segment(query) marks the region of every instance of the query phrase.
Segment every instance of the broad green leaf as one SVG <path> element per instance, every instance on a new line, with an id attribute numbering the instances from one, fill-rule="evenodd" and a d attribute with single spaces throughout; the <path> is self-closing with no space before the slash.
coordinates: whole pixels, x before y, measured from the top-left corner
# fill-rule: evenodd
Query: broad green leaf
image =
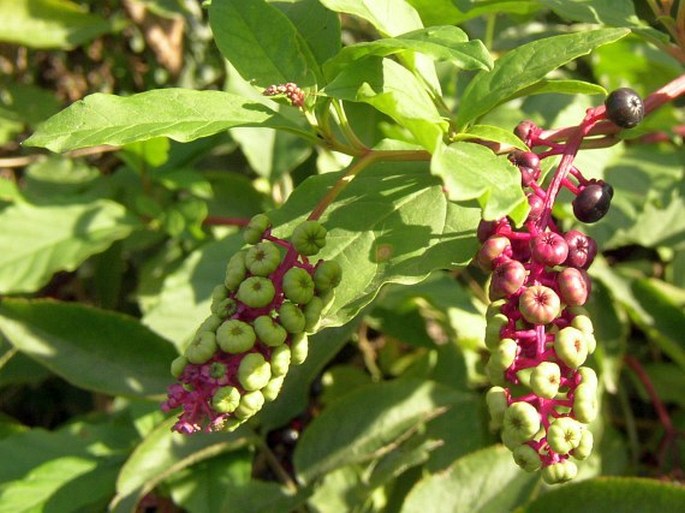
<path id="1" fill-rule="evenodd" d="M 335 292 L 335 300 L 322 321 L 322 326 L 338 326 L 346 323 L 377 295 L 381 286 L 386 283 L 414 284 L 423 281 L 434 269 L 443 269 L 465 264 L 470 260 L 476 249 L 475 229 L 480 219 L 479 209 L 462 207 L 448 201 L 444 194 L 440 180 L 428 173 L 428 164 L 420 162 L 385 162 L 372 165 L 363 171 L 345 187 L 337 198 L 325 211 L 321 219 L 328 231 L 328 243 L 316 258 L 334 259 L 342 266 L 344 279 Z M 276 227 L 275 234 L 288 236 L 294 227 L 307 217 L 316 204 L 334 184 L 344 176 L 344 171 L 309 178 L 296 189 L 282 208 L 268 213 Z"/>
<path id="2" fill-rule="evenodd" d="M 127 213 L 123 206 L 110 200 L 99 199 L 87 203 L 37 206 L 22 202 L 17 202 L 0 213 L 0 247 L 6 248 L 0 255 L 0 290 L 4 293 L 31 292 L 45 285 L 56 271 L 72 271 L 89 257 L 105 250 L 115 241 L 125 238 L 140 226 L 139 222 Z"/>
<path id="3" fill-rule="evenodd" d="M 383 57 L 405 51 L 412 51 L 428 55 L 437 60 L 449 61 L 463 69 L 492 69 L 493 63 L 492 58 L 480 40 L 468 41 L 468 36 L 459 27 L 449 26 L 439 26 L 417 30 L 392 38 L 381 39 L 369 42 L 363 42 L 348 46 L 326 63 L 325 68 L 328 75 L 333 76 L 349 63 L 371 56 Z"/>
<path id="4" fill-rule="evenodd" d="M 536 0 L 490 0 L 486 1 L 480 0 L 406 0 L 417 10 L 426 26 L 450 24 L 458 25 L 470 19 L 489 14 L 499 14 L 508 13 L 522 15 L 530 14 L 540 9 L 540 2 Z"/>
<path id="5" fill-rule="evenodd" d="M 301 129 L 295 124 L 261 103 L 250 101 L 242 97 L 221 91 L 200 91 L 177 88 L 145 91 L 128 97 L 97 93 L 78 101 L 46 121 L 24 144 L 31 146 L 39 146 L 57 152 L 98 145 L 121 145 L 166 136 L 181 143 L 209 136 L 236 126 L 259 126 L 287 130 L 300 133 Z"/>
<path id="6" fill-rule="evenodd" d="M 239 72 L 243 78 L 262 87 L 280 83 L 295 82 L 301 87 L 315 86 L 321 73 L 315 57 L 304 38 L 284 13 L 264 0 L 223 0 L 210 3 L 209 18 L 216 44 L 223 55 Z"/>
<path id="7" fill-rule="evenodd" d="M 461 132 L 454 137 L 454 141 L 469 140 L 480 140 L 493 142 L 514 147 L 525 151 L 529 151 L 528 147 L 517 137 L 509 130 L 506 130 L 500 127 L 489 125 L 474 125 L 468 128 L 466 132 Z"/>
<path id="8" fill-rule="evenodd" d="M 0 41 L 36 48 L 49 49 L 69 49 L 87 42 L 111 30 L 111 24 L 105 19 L 89 13 L 87 9 L 77 3 L 66 0 L 0 0 L 0 10 L 3 14 L 0 18 Z"/>
<path id="9" fill-rule="evenodd" d="M 417 12 L 404 0 L 321 0 L 322 4 L 332 11 L 352 15 L 364 19 L 373 25 L 382 36 L 395 36 L 424 27 Z"/>
<path id="10" fill-rule="evenodd" d="M 13 345 L 77 387 L 112 395 L 122 395 L 140 397 L 150 397 L 163 393 L 169 383 L 168 363 L 178 354 L 169 343 L 155 335 L 131 317 L 74 303 L 62 303 L 50 300 L 28 300 L 5 298 L 0 305 L 0 329 Z"/>
<path id="11" fill-rule="evenodd" d="M 161 482 L 176 472 L 209 458 L 245 446 L 247 441 L 242 430 L 224 434 L 213 434 L 199 433 L 192 436 L 184 436 L 170 430 L 177 419 L 171 418 L 162 423 L 143 440 L 135 449 L 122 468 L 116 483 L 116 493 L 110 505 L 110 511 L 117 513 L 132 513 L 136 511 L 139 500 Z"/>
<path id="12" fill-rule="evenodd" d="M 641 26 L 640 21 L 635 13 L 634 2 L 630 0 L 576 0 L 571 2 L 564 0 L 540 0 L 541 4 L 551 9 L 560 16 L 568 20 L 622 27 L 632 27 Z"/>
<path id="13" fill-rule="evenodd" d="M 422 424 L 441 413 L 450 406 L 459 407 L 460 395 L 445 387 L 426 381 L 406 379 L 392 381 L 363 387 L 343 397 L 330 405 L 310 424 L 298 443 L 294 456 L 294 463 L 298 475 L 303 482 L 310 482 L 318 476 L 346 465 L 368 461 L 386 454 Z"/>
<path id="14" fill-rule="evenodd" d="M 550 80 L 544 79 L 526 88 L 519 91 L 515 96 L 528 96 L 540 94 L 558 94 L 581 95 L 607 95 L 606 89 L 599 85 L 584 81 L 578 80 L 566 80 L 560 79 Z"/>
<path id="15" fill-rule="evenodd" d="M 267 432 L 282 426 L 306 410 L 310 400 L 311 385 L 321 374 L 323 370 L 348 342 L 360 323 L 352 321 L 338 328 L 329 328 L 309 336 L 309 353 L 305 362 L 297 366 L 291 366 L 287 375 L 281 392 L 276 400 L 265 405 L 259 415 L 262 431 Z"/>
<path id="16" fill-rule="evenodd" d="M 107 498 L 112 494 L 118 467 L 110 462 L 99 462 L 94 459 L 88 459 L 75 456 L 63 456 L 49 461 L 33 469 L 21 479 L 6 483 L 0 489 L 0 513 L 33 513 L 39 511 L 78 511 L 84 509 L 100 510 L 106 506 Z"/>
<path id="17" fill-rule="evenodd" d="M 511 511 L 526 501 L 528 495 L 536 484 L 539 478 L 537 474 L 529 474 L 520 469 L 513 461 L 510 451 L 502 446 L 496 445 L 468 455 L 459 459 L 446 471 L 427 476 L 417 483 L 408 496 L 400 513 L 423 513 L 427 511 L 448 511 L 452 513 L 500 513 L 504 511 Z"/>
<path id="18" fill-rule="evenodd" d="M 252 469 L 253 452 L 247 449 L 243 449 L 221 454 L 202 461 L 181 471 L 176 472 L 165 481 L 165 485 L 170 487 L 170 492 L 175 504 L 192 513 L 204 511 L 219 512 L 225 502 L 229 502 L 234 495 L 235 491 L 249 486 Z"/>
<path id="19" fill-rule="evenodd" d="M 620 478 L 607 477 L 574 483 L 561 487 L 557 487 L 538 498 L 532 503 L 521 510 L 521 513 L 547 513 L 551 511 L 558 513 L 576 513 L 580 511 L 600 511 L 630 513 L 655 513 L 676 512 L 685 510 L 685 488 L 679 485 L 653 479 L 635 478 Z"/>
<path id="20" fill-rule="evenodd" d="M 447 129 L 447 122 L 442 119 L 430 96 L 414 75 L 404 67 L 389 59 L 370 58 L 352 64 L 344 69 L 323 91 L 326 95 L 340 99 L 367 103 L 393 119 L 399 124 L 411 132 L 420 145 L 432 152 Z"/>
<path id="21" fill-rule="evenodd" d="M 520 172 L 503 156 L 497 156 L 489 149 L 481 145 L 463 142 L 458 142 L 444 147 L 432 157 L 431 172 L 442 178 L 449 198 L 455 201 L 477 200 L 483 210 L 483 218 L 488 219 L 497 219 L 509 214 L 516 223 L 522 223 L 528 211 L 528 203 L 520 184 Z"/>
<path id="22" fill-rule="evenodd" d="M 272 3 L 277 7 L 287 16 L 307 43 L 310 50 L 320 65 L 338 53 L 341 46 L 341 34 L 340 19 L 337 14 L 323 6 L 319 0 L 280 0 Z"/>
<path id="23" fill-rule="evenodd" d="M 648 373 L 649 379 L 653 385 L 659 398 L 666 403 L 674 403 L 681 407 L 685 407 L 685 397 L 682 392 L 685 388 L 685 373 L 683 369 L 673 363 L 657 362 L 659 363 L 650 363 L 643 365 L 645 371 Z M 645 401 L 649 401 L 649 396 L 643 391 L 643 396 Z"/>
<path id="24" fill-rule="evenodd" d="M 200 323 L 210 314 L 211 293 L 214 287 L 222 283 L 225 275 L 226 264 L 229 258 L 243 246 L 244 242 L 240 234 L 235 234 L 205 245 L 192 252 L 184 261 L 179 268 L 164 277 L 162 288 L 153 307 L 145 312 L 142 322 L 152 330 L 172 341 L 180 352 L 184 349 L 185 344 L 195 332 Z"/>
<path id="25" fill-rule="evenodd" d="M 289 513 L 297 511 L 305 500 L 308 492 L 301 489 L 300 493 L 294 494 L 275 482 L 252 480 L 244 486 L 236 487 L 229 487 L 230 496 L 225 501 L 220 513 Z"/>
<path id="26" fill-rule="evenodd" d="M 463 127 L 500 104 L 514 98 L 521 90 L 531 86 L 544 78 L 548 73 L 581 56 L 589 53 L 595 48 L 615 41 L 627 35 L 630 30 L 619 28 L 615 29 L 601 29 L 579 33 L 560 35 L 534 41 L 512 50 L 496 61 L 493 71 L 481 71 L 468 85 L 461 98 L 457 118 L 457 124 Z"/>

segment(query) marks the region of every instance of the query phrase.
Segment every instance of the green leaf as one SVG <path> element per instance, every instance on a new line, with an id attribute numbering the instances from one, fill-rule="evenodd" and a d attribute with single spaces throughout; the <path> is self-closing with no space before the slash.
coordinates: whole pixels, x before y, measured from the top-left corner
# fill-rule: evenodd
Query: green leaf
<path id="1" fill-rule="evenodd" d="M 551 80 L 544 79 L 518 92 L 515 97 L 526 96 L 530 96 L 540 94 L 558 94 L 581 95 L 606 95 L 607 91 L 604 87 L 589 82 L 578 80 L 559 80 L 561 79 Z"/>
<path id="2" fill-rule="evenodd" d="M 576 0 L 572 2 L 564 0 L 541 0 L 541 4 L 551 9 L 557 14 L 562 17 L 569 20 L 590 23 L 595 23 L 612 26 L 626 27 L 629 26 L 634 27 L 642 25 L 635 13 L 633 2 L 629 0 Z"/>
<path id="3" fill-rule="evenodd" d="M 170 88 L 143 92 L 127 97 L 97 93 L 78 101 L 46 121 L 24 144 L 31 146 L 39 146 L 57 152 L 98 145 L 121 145 L 165 136 L 182 143 L 209 136 L 236 126 L 259 126 L 301 132 L 298 126 L 263 104 L 221 91 Z"/>
<path id="4" fill-rule="evenodd" d="M 447 129 L 447 122 L 442 119 L 430 96 L 414 75 L 404 67 L 389 59 L 370 58 L 352 64 L 343 70 L 323 91 L 326 95 L 340 99 L 368 103 L 397 122 L 411 132 L 420 145 L 432 152 Z"/>
<path id="5" fill-rule="evenodd" d="M 426 54 L 438 60 L 450 61 L 462 69 L 492 69 L 493 63 L 492 58 L 480 40 L 468 41 L 468 36 L 459 27 L 449 26 L 438 26 L 418 30 L 392 38 L 381 39 L 370 42 L 364 42 L 344 47 L 340 53 L 327 62 L 324 68 L 328 75 L 333 76 L 350 63 L 371 56 L 383 57 L 405 51 L 412 51 Z"/>
<path id="6" fill-rule="evenodd" d="M 458 142 L 444 147 L 433 156 L 431 164 L 431 171 L 443 179 L 449 199 L 456 201 L 464 201 L 476 199 L 483 209 L 483 217 L 490 220 L 510 215 L 516 223 L 523 223 L 528 211 L 528 202 L 521 188 L 519 171 L 503 156 L 497 156 L 489 149 L 481 145 L 463 142 Z"/>
<path id="7" fill-rule="evenodd" d="M 223 508 L 219 511 L 223 513 L 289 513 L 297 511 L 306 499 L 307 490 L 302 490 L 298 493 L 294 494 L 276 483 L 253 480 L 244 486 L 238 487 L 229 487 L 230 496 L 225 500 Z"/>
<path id="8" fill-rule="evenodd" d="M 306 41 L 285 14 L 275 7 L 263 0 L 224 0 L 210 3 L 209 18 L 216 44 L 223 55 L 239 72 L 243 78 L 262 87 L 295 81 L 300 87 L 308 87 L 316 84 L 321 74 L 317 61 Z"/>
<path id="9" fill-rule="evenodd" d="M 49 49 L 54 48 L 69 49 L 87 42 L 111 30 L 111 25 L 106 19 L 88 13 L 87 8 L 67 0 L 0 0 L 0 10 L 3 14 L 0 18 L 0 41 L 36 48 Z"/>
<path id="10" fill-rule="evenodd" d="M 395 36 L 424 27 L 417 12 L 404 0 L 320 0 L 322 4 L 332 11 L 348 14 L 364 19 L 370 23 L 384 36 Z"/>
<path id="11" fill-rule="evenodd" d="M 469 83 L 460 101 L 460 106 L 457 115 L 457 124 L 462 127 L 504 102 L 516 97 L 521 90 L 533 85 L 544 78 L 548 73 L 581 56 L 590 53 L 594 48 L 618 40 L 631 32 L 627 29 L 616 29 L 602 29 L 572 34 L 568 34 L 537 40 L 519 47 L 511 51 L 496 61 L 493 71 L 482 71 Z"/>
<path id="12" fill-rule="evenodd" d="M 341 47 L 341 34 L 340 19 L 337 14 L 327 9 L 317 0 L 287 0 L 285 1 L 274 2 L 274 6 L 278 7 L 292 22 L 307 43 L 310 50 L 320 65 L 338 53 Z"/>
<path id="13" fill-rule="evenodd" d="M 537 474 L 527 474 L 514 463 L 510 451 L 502 446 L 497 445 L 470 454 L 456 461 L 448 470 L 425 477 L 411 490 L 400 513 L 423 513 L 427 511 L 448 511 L 452 513 L 499 513 L 505 511 L 511 511 L 526 501 L 527 496 L 532 490 L 539 478 Z"/>
<path id="14" fill-rule="evenodd" d="M 334 259 L 342 266 L 344 279 L 335 292 L 335 300 L 322 321 L 322 326 L 338 326 L 346 323 L 374 298 L 384 283 L 412 284 L 420 282 L 436 269 L 450 268 L 467 263 L 476 251 L 475 229 L 480 219 L 479 209 L 462 207 L 448 201 L 443 192 L 441 181 L 428 173 L 427 164 L 419 162 L 384 162 L 371 165 L 351 181 L 325 212 L 322 221 L 328 230 L 328 243 L 316 257 L 326 259 Z M 273 233 L 288 236 L 295 227 L 307 217 L 316 204 L 334 184 L 344 176 L 344 171 L 309 178 L 296 189 L 282 208 L 268 213 L 277 229 Z"/>
<path id="15" fill-rule="evenodd" d="M 204 460 L 244 446 L 247 442 L 242 429 L 226 434 L 216 434 L 198 433 L 191 436 L 183 436 L 170 430 L 177 419 L 172 418 L 165 421 L 150 433 L 135 449 L 122 468 L 116 483 L 116 493 L 110 505 L 110 511 L 117 513 L 135 513 L 139 500 L 162 481 L 178 471 Z"/>
<path id="16" fill-rule="evenodd" d="M 450 24 L 456 25 L 477 17 L 489 14 L 499 14 L 508 13 L 522 15 L 530 14 L 540 9 L 539 0 L 457 0 L 407 0 L 419 13 L 426 26 Z"/>
<path id="17" fill-rule="evenodd" d="M 158 337 L 130 317 L 74 303 L 62 303 L 50 300 L 28 300 L 4 298 L 0 306 L 0 329 L 13 345 L 74 385 L 89 390 L 115 395 L 142 397 L 156 396 L 163 393 L 170 380 L 168 364 L 177 354 L 168 342 Z"/>
<path id="18" fill-rule="evenodd" d="M 140 226 L 137 220 L 128 214 L 123 206 L 112 201 L 101 199 L 86 203 L 38 206 L 19 201 L 0 213 L 0 247 L 9 248 L 0 254 L 0 290 L 4 293 L 31 292 L 46 284 L 56 271 L 72 271 L 89 257 L 105 250 L 115 241 L 125 238 Z"/>
<path id="19" fill-rule="evenodd" d="M 243 246 L 244 242 L 240 234 L 234 234 L 223 239 L 206 244 L 191 253 L 177 269 L 164 277 L 163 285 L 156 302 L 143 316 L 142 322 L 154 331 L 172 341 L 180 352 L 199 325 L 210 313 L 211 294 L 214 287 L 222 283 L 228 259 Z"/>
<path id="20" fill-rule="evenodd" d="M 496 126 L 488 125 L 473 125 L 465 132 L 457 134 L 454 138 L 455 141 L 470 140 L 481 140 L 494 142 L 514 147 L 529 152 L 529 148 L 516 136 L 510 131 Z"/>
<path id="21" fill-rule="evenodd" d="M 580 511 L 614 511 L 624 513 L 660 513 L 681 511 L 685 510 L 685 490 L 682 486 L 652 479 L 636 478 L 599 478 L 555 488 L 537 499 L 533 503 L 522 509 L 520 513 L 547 513 L 551 511 L 558 513 L 576 513 Z"/>
<path id="22" fill-rule="evenodd" d="M 33 513 L 37 511 L 78 511 L 84 509 L 98 510 L 106 505 L 106 500 L 112 493 L 118 467 L 109 463 L 98 464 L 97 460 L 71 456 L 64 456 L 49 461 L 33 469 L 21 479 L 4 484 L 0 491 L 0 513 Z"/>
<path id="23" fill-rule="evenodd" d="M 298 443 L 294 456 L 294 465 L 302 482 L 310 482 L 317 477 L 346 465 L 368 461 L 387 453 L 429 419 L 441 414 L 448 406 L 460 403 L 460 395 L 445 387 L 423 380 L 399 379 L 394 381 L 366 386 L 344 396 L 338 401 L 330 405 L 310 424 Z"/>

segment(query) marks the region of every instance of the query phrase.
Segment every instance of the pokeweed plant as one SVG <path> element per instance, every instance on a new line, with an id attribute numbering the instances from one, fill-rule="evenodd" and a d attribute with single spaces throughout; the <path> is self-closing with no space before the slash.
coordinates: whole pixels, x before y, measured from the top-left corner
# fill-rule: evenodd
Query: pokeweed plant
<path id="1" fill-rule="evenodd" d="M 67 389 L 94 392 L 99 400 L 51 432 L 29 427 L 23 402 L 8 405 L 0 447 L 4 461 L 22 461 L 1 475 L 0 510 L 28 511 L 28 503 L 56 511 L 375 511 L 581 511 L 633 508 L 646 512 L 685 508 L 683 488 L 644 475 L 683 480 L 679 448 L 685 380 L 683 266 L 682 114 L 676 103 L 685 90 L 685 2 L 527 1 L 452 2 L 337 0 L 213 0 L 205 2 L 106 2 L 89 13 L 68 2 L 18 0 L 0 4 L 12 23 L 0 27 L 15 60 L 2 58 L 15 82 L 2 83 L 5 145 L 29 132 L 19 155 L 0 160 L 14 178 L 3 185 L 0 328 L 9 346 L 1 360 L 13 393 L 55 375 Z M 74 98 L 77 80 L 54 81 L 55 93 L 39 87 L 87 57 L 98 69 L 82 78 L 90 86 Z M 70 492 L 80 481 L 99 483 L 97 492 Z M 58 98 L 77 100 L 59 111 Z M 642 411 L 647 396 L 656 415 Z"/>

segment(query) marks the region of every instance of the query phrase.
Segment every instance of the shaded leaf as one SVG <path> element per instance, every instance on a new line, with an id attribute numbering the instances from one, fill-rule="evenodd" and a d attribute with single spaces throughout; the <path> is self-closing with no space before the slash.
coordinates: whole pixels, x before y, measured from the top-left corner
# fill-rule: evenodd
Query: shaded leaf
<path id="1" fill-rule="evenodd" d="M 0 0 L 0 10 L 3 14 L 0 18 L 0 41 L 36 48 L 48 49 L 52 48 L 69 49 L 87 42 L 111 30 L 111 25 L 106 19 L 88 13 L 87 8 L 67 0 Z"/>
<path id="2" fill-rule="evenodd" d="M 0 213 L 0 247 L 6 248 L 0 255 L 0 290 L 5 293 L 32 292 L 46 284 L 56 271 L 73 271 L 89 257 L 105 250 L 115 241 L 127 237 L 140 225 L 136 219 L 129 215 L 123 206 L 112 201 L 101 199 L 83 203 L 39 206 L 21 202 L 17 202 Z"/>
<path id="3" fill-rule="evenodd" d="M 421 20 L 416 11 L 405 0 L 321 0 L 322 4 L 332 11 L 353 15 L 368 21 L 384 36 L 395 36 L 423 27 Z"/>
<path id="4" fill-rule="evenodd" d="M 682 486 L 652 479 L 634 478 L 599 478 L 556 488 L 536 499 L 533 503 L 522 509 L 522 513 L 547 513 L 551 511 L 558 513 L 576 513 L 580 511 L 619 511 L 623 513 L 656 513 L 673 512 L 685 510 L 685 490 Z"/>
<path id="5" fill-rule="evenodd" d="M 98 145 L 120 145 L 162 137 L 168 137 L 176 141 L 185 142 L 212 135 L 236 126 L 259 126 L 301 132 L 299 127 L 265 105 L 230 93 L 209 90 L 203 91 L 175 88 L 145 91 L 126 97 L 97 93 L 78 101 L 46 121 L 39 128 L 24 144 L 43 147 L 57 152 Z"/>
<path id="6" fill-rule="evenodd" d="M 459 404 L 460 395 L 445 387 L 426 381 L 407 379 L 398 380 L 362 387 L 331 404 L 308 426 L 297 446 L 294 456 L 294 464 L 301 481 L 309 482 L 318 476 L 342 466 L 371 460 L 388 452 L 420 425 L 439 414 L 447 407 Z"/>
<path id="7" fill-rule="evenodd" d="M 107 394 L 143 397 L 155 396 L 164 392 L 170 381 L 168 363 L 178 354 L 169 343 L 151 332 L 134 319 L 121 314 L 105 311 L 74 303 L 62 303 L 50 300 L 28 300 L 4 298 L 0 304 L 0 329 L 13 345 L 71 383 L 78 387 Z"/>

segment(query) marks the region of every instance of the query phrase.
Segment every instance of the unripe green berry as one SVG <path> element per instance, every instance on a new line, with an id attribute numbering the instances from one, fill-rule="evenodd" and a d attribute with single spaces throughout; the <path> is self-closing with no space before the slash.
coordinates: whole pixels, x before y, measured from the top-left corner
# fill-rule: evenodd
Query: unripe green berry
<path id="1" fill-rule="evenodd" d="M 508 449 L 513 452 L 517 448 L 523 444 L 516 433 L 512 431 L 502 431 L 500 435 L 501 440 L 504 446 Z"/>
<path id="2" fill-rule="evenodd" d="M 263 315 L 253 321 L 254 328 L 258 338 L 264 344 L 271 347 L 276 347 L 281 345 L 285 342 L 287 335 L 285 328 L 276 322 L 269 315 Z"/>
<path id="3" fill-rule="evenodd" d="M 227 289 L 234 292 L 245 278 L 247 271 L 245 263 L 245 251 L 240 251 L 232 256 L 229 260 L 227 264 L 224 284 Z"/>
<path id="4" fill-rule="evenodd" d="M 286 298 L 295 303 L 302 304 L 308 303 L 312 298 L 314 294 L 314 282 L 308 271 L 300 267 L 293 267 L 284 274 L 282 284 L 284 294 Z"/>
<path id="5" fill-rule="evenodd" d="M 294 229 L 291 238 L 291 242 L 298 253 L 307 256 L 315 255 L 319 250 L 325 246 L 327 231 L 319 222 L 309 220 L 303 222 Z"/>
<path id="6" fill-rule="evenodd" d="M 276 399 L 282 388 L 285 377 L 284 375 L 272 378 L 269 382 L 261 391 L 266 401 L 272 401 Z"/>
<path id="7" fill-rule="evenodd" d="M 242 359 L 239 366 L 237 374 L 238 380 L 245 390 L 250 391 L 258 390 L 264 387 L 271 378 L 271 366 L 260 353 L 248 353 Z"/>
<path id="8" fill-rule="evenodd" d="M 339 264 L 335 261 L 323 261 L 318 264 L 314 273 L 314 283 L 318 292 L 323 293 L 328 291 L 338 286 L 340 283 L 342 276 L 342 270 Z"/>
<path id="9" fill-rule="evenodd" d="M 491 359 L 494 358 L 497 363 L 503 370 L 509 368 L 514 362 L 516 358 L 518 350 L 518 345 L 514 339 L 506 338 L 501 340 L 496 349 L 491 353 Z"/>
<path id="10" fill-rule="evenodd" d="M 559 366 L 554 362 L 542 361 L 532 371 L 530 379 L 530 384 L 531 388 L 536 395 L 544 398 L 551 399 L 555 397 L 558 393 L 561 379 L 561 371 Z"/>
<path id="11" fill-rule="evenodd" d="M 223 321 L 223 319 L 216 315 L 212 314 L 204 320 L 198 328 L 196 332 L 197 336 L 198 335 L 203 332 L 216 332 L 217 328 L 220 326 Z"/>
<path id="12" fill-rule="evenodd" d="M 267 306 L 273 301 L 275 294 L 275 289 L 273 283 L 268 279 L 263 277 L 253 276 L 243 281 L 240 285 L 236 295 L 237 299 L 246 305 L 253 308 L 259 308 Z"/>
<path id="13" fill-rule="evenodd" d="M 585 335 L 583 332 L 575 328 L 568 326 L 557 333 L 554 340 L 554 348 L 557 355 L 565 364 L 571 368 L 577 368 L 583 364 L 587 358 L 588 354 L 588 348 Z"/>
<path id="14" fill-rule="evenodd" d="M 501 364 L 496 357 L 492 356 L 488 359 L 485 368 L 485 372 L 488 379 L 491 384 L 501 386 L 505 385 L 506 381 L 504 373 L 505 369 Z"/>
<path id="15" fill-rule="evenodd" d="M 485 345 L 490 351 L 495 350 L 498 345 L 501 338 L 500 334 L 503 327 L 509 323 L 508 317 L 503 314 L 499 313 L 492 316 L 487 322 L 485 336 Z"/>
<path id="16" fill-rule="evenodd" d="M 490 415 L 490 427 L 492 430 L 496 430 L 502 427 L 504 415 L 508 405 L 507 394 L 504 388 L 500 386 L 492 386 L 486 394 L 486 402 Z"/>
<path id="17" fill-rule="evenodd" d="M 239 405 L 234 412 L 234 414 L 238 419 L 243 420 L 253 416 L 263 407 L 265 400 L 263 394 L 258 390 L 244 394 L 241 398 Z"/>
<path id="18" fill-rule="evenodd" d="M 543 480 L 548 484 L 556 484 L 569 481 L 575 478 L 577 474 L 577 466 L 571 460 L 564 460 L 553 464 L 544 468 L 542 472 Z"/>
<path id="19" fill-rule="evenodd" d="M 218 345 L 224 352 L 232 354 L 237 354 L 249 351 L 254 346 L 256 339 L 256 334 L 252 327 L 247 323 L 234 318 L 221 324 L 217 330 L 216 337 Z"/>
<path id="20" fill-rule="evenodd" d="M 227 369 L 226 365 L 220 362 L 214 361 L 210 366 L 209 371 L 210 377 L 214 379 L 218 379 L 223 378 L 226 374 Z"/>
<path id="21" fill-rule="evenodd" d="M 299 307 L 292 303 L 286 302 L 281 305 L 278 311 L 278 320 L 286 331 L 293 334 L 303 332 L 305 328 L 306 320 L 305 315 Z"/>
<path id="22" fill-rule="evenodd" d="M 314 296 L 311 301 L 304 306 L 303 311 L 305 318 L 305 324 L 304 331 L 311 333 L 316 331 L 319 323 L 324 306 L 324 302 L 320 297 Z"/>
<path id="23" fill-rule="evenodd" d="M 195 336 L 192 342 L 185 350 L 185 356 L 190 363 L 197 364 L 201 364 L 205 363 L 213 357 L 217 349 L 217 343 L 214 333 L 205 331 Z"/>
<path id="24" fill-rule="evenodd" d="M 587 429 L 583 429 L 581 437 L 580 442 L 576 448 L 571 451 L 571 455 L 575 458 L 579 460 L 583 460 L 587 458 L 591 455 L 593 448 L 594 442 L 594 438 L 592 432 Z"/>
<path id="25" fill-rule="evenodd" d="M 597 376 L 595 372 L 592 368 L 583 366 L 579 367 L 577 371 L 581 378 L 580 384 L 589 385 L 593 391 L 596 391 L 598 386 L 598 380 Z"/>
<path id="26" fill-rule="evenodd" d="M 171 373 L 174 378 L 179 378 L 183 372 L 188 363 L 188 359 L 184 356 L 179 356 L 173 360 L 170 367 Z"/>
<path id="27" fill-rule="evenodd" d="M 235 417 L 231 417 L 229 418 L 225 418 L 222 424 L 216 428 L 217 431 L 227 432 L 231 432 L 236 430 L 243 422 Z"/>
<path id="28" fill-rule="evenodd" d="M 596 392 L 589 384 L 582 384 L 582 383 L 575 388 L 574 395 L 572 413 L 577 420 L 584 423 L 590 423 L 596 419 L 598 413 L 599 405 Z"/>
<path id="29" fill-rule="evenodd" d="M 586 334 L 590 334 L 594 333 L 594 327 L 592 322 L 590 318 L 586 315 L 576 315 L 571 322 L 571 326 L 581 331 Z"/>
<path id="30" fill-rule="evenodd" d="M 268 217 L 264 214 L 256 214 L 250 221 L 243 231 L 243 237 L 246 243 L 251 244 L 257 244 L 262 238 L 265 231 L 271 227 L 271 223 Z"/>
<path id="31" fill-rule="evenodd" d="M 583 427 L 579 422 L 572 418 L 568 417 L 559 417 L 552 422 L 547 430 L 547 442 L 552 450 L 559 454 L 566 454 L 577 447 L 580 443 Z"/>
<path id="32" fill-rule="evenodd" d="M 291 349 L 285 344 L 273 349 L 271 353 L 270 366 L 271 364 L 271 372 L 272 376 L 281 376 L 286 374 L 289 368 L 291 360 Z"/>
<path id="33" fill-rule="evenodd" d="M 488 323 L 491 318 L 496 315 L 501 313 L 501 308 L 506 304 L 507 300 L 505 299 L 501 299 L 494 301 L 490 302 L 487 307 L 485 316 Z"/>
<path id="34" fill-rule="evenodd" d="M 261 276 L 267 276 L 276 270 L 281 261 L 281 254 L 277 245 L 270 241 L 266 241 L 257 244 L 247 250 L 245 257 L 245 265 L 251 274 Z"/>
<path id="35" fill-rule="evenodd" d="M 541 466 L 541 460 L 538 452 L 527 444 L 524 444 L 517 447 L 513 450 L 513 459 L 517 465 L 527 472 L 533 472 L 538 470 Z"/>
<path id="36" fill-rule="evenodd" d="M 303 334 L 293 335 L 290 345 L 291 355 L 291 363 L 294 365 L 298 365 L 304 362 L 308 355 L 308 339 L 306 335 Z"/>
<path id="37" fill-rule="evenodd" d="M 539 430 L 541 425 L 540 415 L 536 408 L 530 404 L 524 401 L 517 401 L 508 406 L 503 419 L 503 432 L 510 433 L 513 439 L 521 443 L 531 440 Z"/>
<path id="38" fill-rule="evenodd" d="M 240 391 L 236 387 L 230 386 L 225 386 L 217 389 L 212 398 L 212 406 L 214 410 L 220 413 L 229 413 L 235 411 L 239 404 L 241 399 Z"/>

